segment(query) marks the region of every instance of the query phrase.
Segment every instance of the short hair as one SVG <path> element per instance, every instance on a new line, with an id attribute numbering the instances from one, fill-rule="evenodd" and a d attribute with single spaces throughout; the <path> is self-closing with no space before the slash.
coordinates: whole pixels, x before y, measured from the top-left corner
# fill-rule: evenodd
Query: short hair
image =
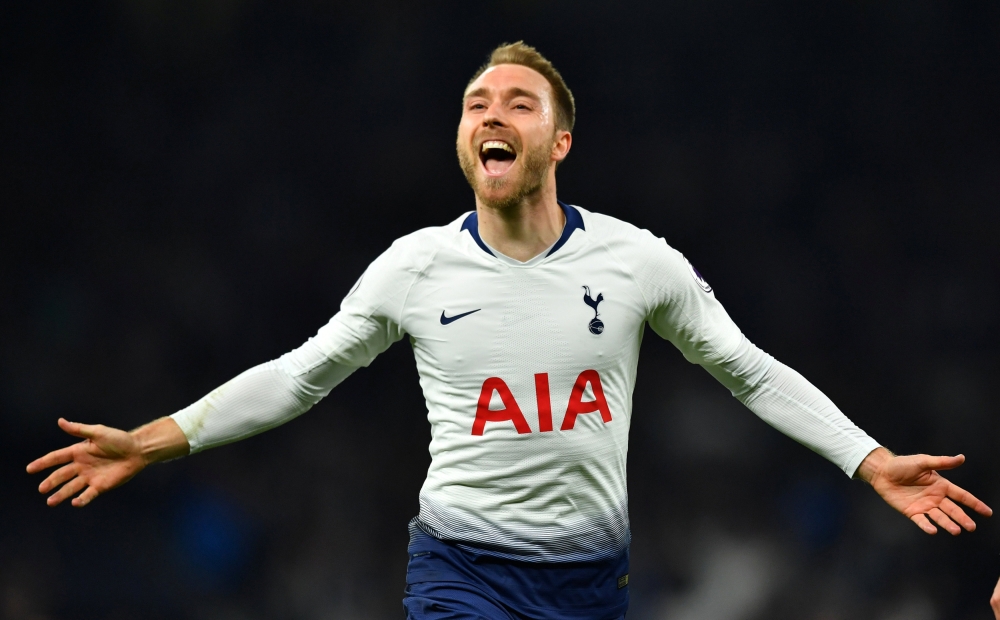
<path id="1" fill-rule="evenodd" d="M 476 72 L 469 81 L 469 86 L 488 69 L 494 66 L 504 64 L 513 64 L 527 67 L 541 74 L 551 86 L 556 110 L 556 128 L 571 132 L 575 123 L 575 100 L 564 80 L 554 65 L 533 47 L 521 41 L 513 43 L 504 43 L 493 50 L 485 63 Z"/>

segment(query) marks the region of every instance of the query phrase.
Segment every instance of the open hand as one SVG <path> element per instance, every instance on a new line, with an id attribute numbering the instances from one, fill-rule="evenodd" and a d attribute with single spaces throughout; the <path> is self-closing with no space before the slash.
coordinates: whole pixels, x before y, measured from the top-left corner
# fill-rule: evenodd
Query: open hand
<path id="1" fill-rule="evenodd" d="M 50 453 L 34 461 L 27 466 L 27 473 L 34 473 L 59 465 L 64 465 L 52 473 L 39 485 L 39 492 L 45 494 L 62 485 L 60 489 L 47 498 L 47 505 L 54 506 L 79 493 L 71 502 L 73 506 L 84 507 L 99 495 L 128 481 L 143 469 L 147 463 L 143 457 L 139 443 L 133 435 L 125 431 L 101 425 L 87 425 L 68 421 L 60 417 L 57 424 L 68 434 L 85 439 L 83 441 Z"/>
<path id="2" fill-rule="evenodd" d="M 974 531 L 977 525 L 958 504 L 963 504 L 983 516 L 990 516 L 993 512 L 987 505 L 968 492 L 944 478 L 936 471 L 952 469 L 966 461 L 963 455 L 951 457 L 922 455 L 902 456 L 893 456 L 885 451 L 889 458 L 881 458 L 869 481 L 873 487 L 888 504 L 907 517 L 928 534 L 938 533 L 934 523 L 956 536 L 963 530 Z"/>

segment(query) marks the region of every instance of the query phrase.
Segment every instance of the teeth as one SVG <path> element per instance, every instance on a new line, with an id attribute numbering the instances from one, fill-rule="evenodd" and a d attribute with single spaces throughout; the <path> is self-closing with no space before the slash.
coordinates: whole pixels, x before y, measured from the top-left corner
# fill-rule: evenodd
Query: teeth
<path id="1" fill-rule="evenodd" d="M 506 143 L 502 141 L 496 140 L 488 140 L 483 143 L 481 148 L 481 152 L 485 152 L 490 149 L 500 149 L 508 152 L 514 155 L 514 150 Z"/>

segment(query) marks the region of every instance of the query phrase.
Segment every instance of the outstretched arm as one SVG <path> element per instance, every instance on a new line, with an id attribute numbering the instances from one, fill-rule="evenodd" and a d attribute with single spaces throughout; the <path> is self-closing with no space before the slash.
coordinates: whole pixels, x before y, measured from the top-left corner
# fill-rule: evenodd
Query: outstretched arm
<path id="1" fill-rule="evenodd" d="M 187 408 L 129 432 L 101 425 L 87 425 L 60 419 L 59 426 L 66 432 L 84 441 L 50 453 L 28 465 L 27 473 L 36 473 L 51 467 L 62 465 L 40 484 L 39 491 L 44 494 L 60 488 L 47 499 L 48 505 L 54 506 L 73 496 L 72 505 L 79 507 L 86 506 L 97 496 L 130 480 L 149 464 L 175 458 L 254 435 L 284 423 L 305 412 L 355 369 L 329 361 L 314 339 L 278 360 L 259 365 L 243 373 Z"/>
<path id="2" fill-rule="evenodd" d="M 968 492 L 944 478 L 936 471 L 956 468 L 966 460 L 962 454 L 954 457 L 922 455 L 896 456 L 884 448 L 878 448 L 866 457 L 857 470 L 856 476 L 868 482 L 888 504 L 907 517 L 928 534 L 936 534 L 937 530 L 932 521 L 953 535 L 959 535 L 963 529 L 974 532 L 976 524 L 958 504 L 963 504 L 983 516 L 990 516 L 993 512 L 987 505 Z"/>
<path id="3" fill-rule="evenodd" d="M 59 426 L 66 432 L 84 441 L 52 452 L 27 465 L 27 473 L 35 473 L 62 464 L 40 484 L 39 492 L 45 494 L 57 489 L 47 500 L 48 505 L 55 506 L 73 496 L 73 506 L 84 507 L 101 494 L 125 483 L 151 463 L 167 460 L 246 438 L 282 424 L 305 412 L 356 369 L 330 361 L 314 338 L 301 347 L 277 360 L 262 364 L 243 373 L 190 406 L 166 418 L 162 418 L 129 432 L 101 425 L 87 425 L 60 419 Z"/>
<path id="4" fill-rule="evenodd" d="M 620 249 L 635 267 L 635 277 L 649 305 L 647 319 L 655 332 L 675 345 L 689 361 L 701 365 L 732 392 L 735 397 L 771 426 L 833 462 L 849 476 L 857 476 L 869 481 L 882 498 L 928 533 L 936 533 L 935 523 L 954 534 L 976 526 L 960 507 L 960 503 L 987 517 L 992 511 L 974 496 L 940 476 L 936 470 L 952 469 L 964 462 L 964 458 L 921 455 L 895 457 L 846 417 L 822 392 L 794 370 L 772 358 L 748 341 L 717 300 L 713 289 L 681 255 L 645 232 Z"/>
<path id="5" fill-rule="evenodd" d="M 72 506 L 84 507 L 99 495 L 128 481 L 149 464 L 186 455 L 189 450 L 188 440 L 172 418 L 162 418 L 129 432 L 101 425 L 89 425 L 72 422 L 60 418 L 58 424 L 66 433 L 83 439 L 83 441 L 50 453 L 27 465 L 27 473 L 37 473 L 54 466 L 63 465 L 48 476 L 39 486 L 39 492 L 45 494 L 59 487 L 47 500 L 48 506 L 55 506 L 74 495 Z"/>
<path id="6" fill-rule="evenodd" d="M 846 474 L 868 481 L 884 500 L 928 534 L 937 533 L 935 523 L 955 536 L 964 529 L 974 531 L 975 523 L 958 504 L 962 504 L 987 517 L 993 513 L 983 502 L 938 474 L 939 470 L 953 469 L 964 462 L 964 456 L 950 457 L 924 455 L 896 456 L 876 442 L 855 425 L 819 390 L 797 372 L 766 355 L 744 339 L 732 359 L 707 369 L 733 390 L 734 395 L 766 422 L 840 466 Z M 769 367 L 763 372 L 755 370 L 769 363 Z"/>
<path id="7" fill-rule="evenodd" d="M 956 468 L 964 462 L 964 456 L 950 457 L 923 455 L 897 456 L 879 445 L 854 424 L 818 389 L 798 373 L 775 360 L 756 383 L 745 384 L 734 392 L 740 400 L 772 426 L 841 466 L 845 473 L 869 482 L 885 501 L 928 534 L 937 533 L 934 522 L 955 536 L 965 529 L 973 532 L 976 523 L 958 506 L 962 504 L 987 517 L 993 513 L 985 504 L 963 489 L 945 479 L 937 471 Z M 764 354 L 745 341 L 740 350 L 745 350 L 743 364 L 756 357 L 763 361 Z M 709 370 L 717 375 L 738 369 L 740 363 L 734 361 Z"/>
<path id="8" fill-rule="evenodd" d="M 61 429 L 85 441 L 51 453 L 31 463 L 27 469 L 30 474 L 61 464 L 38 488 L 43 494 L 63 485 L 47 499 L 51 507 L 74 495 L 73 506 L 85 506 L 100 494 L 127 482 L 150 463 L 175 458 L 249 437 L 286 422 L 304 413 L 359 367 L 368 365 L 375 357 L 404 335 L 398 319 L 408 286 L 420 271 L 408 263 L 421 255 L 411 241 L 396 244 L 373 263 L 344 300 L 340 311 L 305 344 L 277 359 L 249 369 L 185 409 L 130 432 L 98 425 L 84 425 L 59 419 Z"/>

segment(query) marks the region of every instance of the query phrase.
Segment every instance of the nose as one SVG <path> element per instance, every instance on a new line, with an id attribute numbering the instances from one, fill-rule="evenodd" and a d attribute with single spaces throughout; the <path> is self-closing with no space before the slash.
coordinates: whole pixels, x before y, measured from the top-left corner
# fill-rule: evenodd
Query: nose
<path id="1" fill-rule="evenodd" d="M 486 114 L 483 117 L 483 125 L 490 128 L 497 127 L 505 127 L 506 125 L 503 115 L 503 105 L 499 103 L 493 103 L 487 110 Z"/>

